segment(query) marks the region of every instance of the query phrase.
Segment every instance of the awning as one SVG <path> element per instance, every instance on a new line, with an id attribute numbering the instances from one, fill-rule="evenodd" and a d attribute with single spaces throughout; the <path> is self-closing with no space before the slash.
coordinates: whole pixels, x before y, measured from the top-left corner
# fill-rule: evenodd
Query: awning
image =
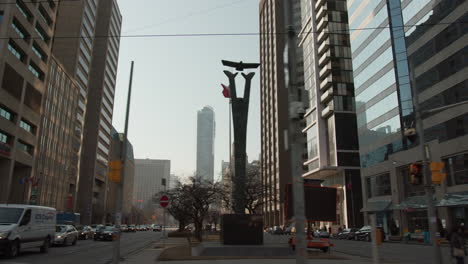
<path id="1" fill-rule="evenodd" d="M 396 204 L 391 208 L 395 210 L 416 209 L 423 209 L 427 208 L 427 201 L 426 196 L 412 196 L 414 197 L 409 197 L 399 204 Z"/>
<path id="2" fill-rule="evenodd" d="M 367 206 L 366 207 L 361 209 L 361 212 L 379 212 L 383 211 L 390 210 L 391 200 L 381 200 L 379 201 L 371 201 L 367 202 Z"/>
<path id="3" fill-rule="evenodd" d="M 445 197 L 437 203 L 436 206 L 440 207 L 451 206 L 467 206 L 468 204 L 468 192 L 466 191 L 464 192 L 451 193 L 447 193 L 443 196 Z"/>

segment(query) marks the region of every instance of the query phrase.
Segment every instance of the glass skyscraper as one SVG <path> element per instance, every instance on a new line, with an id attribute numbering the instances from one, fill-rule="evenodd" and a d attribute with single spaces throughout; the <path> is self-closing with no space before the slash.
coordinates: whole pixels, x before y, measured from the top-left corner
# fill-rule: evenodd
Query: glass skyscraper
<path id="1" fill-rule="evenodd" d="M 468 104 L 459 104 L 449 109 L 433 112 L 427 111 L 435 108 L 462 102 L 468 100 L 467 76 L 468 52 L 467 44 L 468 2 L 461 0 L 383 0 L 369 1 L 347 0 L 355 87 L 360 154 L 363 182 L 364 211 L 377 214 L 378 222 L 388 234 L 398 235 L 405 231 L 411 232 L 417 229 L 427 230 L 428 224 L 423 185 L 410 185 L 408 164 L 421 161 L 422 155 L 415 146 L 419 144 L 418 136 L 410 133 L 415 127 L 413 96 L 417 97 L 422 113 L 425 138 L 431 161 L 445 161 L 448 176 L 445 182 L 435 187 L 438 210 L 438 220 L 441 226 L 449 228 L 461 221 L 466 222 L 468 218 L 462 204 L 448 202 L 452 194 L 466 195 L 468 180 Z M 451 203 L 450 208 L 441 205 Z M 412 85 L 415 89 L 416 95 L 412 91 Z"/>

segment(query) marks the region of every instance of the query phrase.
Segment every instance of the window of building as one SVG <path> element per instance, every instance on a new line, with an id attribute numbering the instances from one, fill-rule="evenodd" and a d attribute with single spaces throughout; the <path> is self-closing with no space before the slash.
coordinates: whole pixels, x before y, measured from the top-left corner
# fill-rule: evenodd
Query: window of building
<path id="1" fill-rule="evenodd" d="M 424 131 L 426 141 L 437 140 L 440 142 L 443 142 L 460 137 L 468 134 L 468 114 L 464 114 L 446 121 L 442 123 L 426 129 Z"/>
<path id="2" fill-rule="evenodd" d="M 21 141 L 18 141 L 17 144 L 17 148 L 27 153 L 32 154 L 33 152 L 33 147 L 30 145 Z"/>
<path id="3" fill-rule="evenodd" d="M 4 16 L 4 11 L 2 10 L 0 10 L 0 23 L 2 23 Z"/>
<path id="4" fill-rule="evenodd" d="M 20 120 L 20 127 L 27 131 L 31 133 L 34 133 L 34 129 L 32 125 L 28 122 L 23 120 Z"/>
<path id="5" fill-rule="evenodd" d="M 16 6 L 20 13 L 30 22 L 32 21 L 33 16 L 32 14 L 24 3 L 23 1 L 19 0 L 16 1 Z"/>
<path id="6" fill-rule="evenodd" d="M 11 121 L 13 120 L 13 116 L 12 112 L 11 112 L 5 108 L 1 106 L 0 107 L 0 116 L 10 121 Z"/>
<path id="7" fill-rule="evenodd" d="M 8 135 L 5 134 L 0 131 L 0 142 L 6 144 L 7 144 L 9 138 Z"/>
<path id="8" fill-rule="evenodd" d="M 52 20 L 48 14 L 47 12 L 41 4 L 38 9 L 39 9 L 39 12 L 40 16 L 45 23 L 49 26 L 52 24 Z"/>
<path id="9" fill-rule="evenodd" d="M 380 196 L 391 195 L 391 186 L 390 175 L 389 173 L 385 173 L 383 174 L 367 177 L 366 179 L 367 197 L 370 198 Z"/>
<path id="10" fill-rule="evenodd" d="M 32 62 L 31 61 L 28 67 L 28 68 L 32 74 L 38 78 L 38 79 L 43 80 L 44 78 L 44 73 L 40 70 L 38 66 Z"/>
<path id="11" fill-rule="evenodd" d="M 445 164 L 445 170 L 447 174 L 447 182 L 449 186 L 464 184 L 468 184 L 468 153 L 464 153 L 459 155 L 447 158 L 443 160 Z"/>
<path id="12" fill-rule="evenodd" d="M 35 30 L 39 36 L 44 42 L 48 44 L 50 39 L 50 38 L 42 27 L 38 24 L 36 24 Z"/>
<path id="13" fill-rule="evenodd" d="M 32 46 L 32 49 L 35 54 L 43 61 L 45 62 L 47 61 L 47 57 L 46 53 L 42 50 L 36 42 L 34 42 Z"/>
<path id="14" fill-rule="evenodd" d="M 27 42 L 29 40 L 30 36 L 29 34 L 19 22 L 15 19 L 13 19 L 13 21 L 11 25 L 12 27 L 17 33 L 20 37 L 22 39 L 26 41 Z"/>
<path id="15" fill-rule="evenodd" d="M 8 44 L 8 50 L 16 57 L 21 61 L 24 62 L 26 58 L 26 56 L 24 52 L 20 49 L 17 44 L 12 41 L 14 40 L 10 40 Z"/>

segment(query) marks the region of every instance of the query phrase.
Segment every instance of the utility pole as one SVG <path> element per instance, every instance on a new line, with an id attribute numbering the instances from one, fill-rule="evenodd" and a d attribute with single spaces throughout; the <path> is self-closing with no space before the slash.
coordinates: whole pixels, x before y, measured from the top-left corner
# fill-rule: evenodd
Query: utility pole
<path id="1" fill-rule="evenodd" d="M 307 260 L 307 254 L 305 228 L 305 220 L 304 182 L 302 176 L 302 152 L 303 146 L 302 137 L 301 124 L 305 111 L 303 104 L 294 95 L 297 88 L 297 64 L 296 60 L 297 54 L 297 35 L 294 24 L 293 9 L 293 0 L 283 0 L 284 19 L 287 30 L 287 44 L 284 51 L 288 54 L 283 57 L 287 59 L 288 72 L 284 73 L 290 82 L 284 84 L 288 90 L 288 97 L 289 125 L 288 130 L 284 134 L 286 151 L 289 147 L 291 158 L 291 171 L 294 207 L 294 218 L 296 233 L 295 241 L 296 253 L 296 264 L 305 264 Z"/>
<path id="2" fill-rule="evenodd" d="M 429 165 L 429 149 L 426 145 L 423 127 L 422 118 L 421 112 L 419 104 L 419 96 L 416 87 L 413 64 L 411 62 L 410 72 L 411 82 L 411 86 L 413 97 L 412 97 L 415 114 L 415 119 L 417 135 L 419 139 L 419 147 L 422 155 L 423 177 L 425 180 L 425 188 L 427 203 L 427 210 L 429 229 L 430 237 L 433 249 L 433 263 L 439 264 L 442 263 L 440 248 L 437 242 L 436 234 L 437 230 L 437 223 L 436 210 L 434 205 L 433 196 L 433 192 L 432 179 L 430 170 Z"/>
<path id="3" fill-rule="evenodd" d="M 131 64 L 129 86 L 126 110 L 125 125 L 123 137 L 123 141 L 121 147 L 121 160 L 122 164 L 120 176 L 120 183 L 118 183 L 117 200 L 116 207 L 115 220 L 115 224 L 119 234 L 116 241 L 113 244 L 113 253 L 112 264 L 116 264 L 120 262 L 120 245 L 121 233 L 120 228 L 121 224 L 123 201 L 123 191 L 125 175 L 125 170 L 127 151 L 127 146 L 128 138 L 127 140 L 128 132 L 128 125 L 130 109 L 131 96 L 133 73 L 134 63 L 132 60 Z"/>

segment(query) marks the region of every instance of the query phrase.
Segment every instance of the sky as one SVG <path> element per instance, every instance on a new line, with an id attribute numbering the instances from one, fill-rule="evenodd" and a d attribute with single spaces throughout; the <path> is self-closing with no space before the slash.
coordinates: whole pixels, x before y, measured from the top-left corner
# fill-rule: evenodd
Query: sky
<path id="1" fill-rule="evenodd" d="M 251 33 L 259 31 L 259 3 L 255 0 L 172 0 L 168 1 L 156 0 L 118 0 L 123 19 L 122 26 L 122 37 L 120 43 L 119 60 L 113 118 L 113 124 L 119 132 L 124 130 L 125 112 L 131 60 L 135 63 L 134 68 L 128 137 L 134 148 L 135 158 L 166 159 L 171 160 L 171 173 L 181 177 L 192 176 L 196 168 L 196 125 L 197 111 L 208 105 L 214 107 L 216 127 L 215 148 L 215 180 L 220 176 L 221 161 L 229 158 L 229 108 L 228 100 L 222 96 L 220 83 L 229 84 L 223 72 L 222 59 L 249 62 L 259 62 L 259 35 L 249 36 L 168 37 L 128 37 L 136 35 L 182 34 L 193 33 Z M 260 120 L 259 71 L 258 68 L 252 84 L 247 135 L 247 153 L 249 160 L 258 159 L 260 151 Z M 238 94 L 244 86 L 244 78 L 239 75 L 236 79 Z"/>

